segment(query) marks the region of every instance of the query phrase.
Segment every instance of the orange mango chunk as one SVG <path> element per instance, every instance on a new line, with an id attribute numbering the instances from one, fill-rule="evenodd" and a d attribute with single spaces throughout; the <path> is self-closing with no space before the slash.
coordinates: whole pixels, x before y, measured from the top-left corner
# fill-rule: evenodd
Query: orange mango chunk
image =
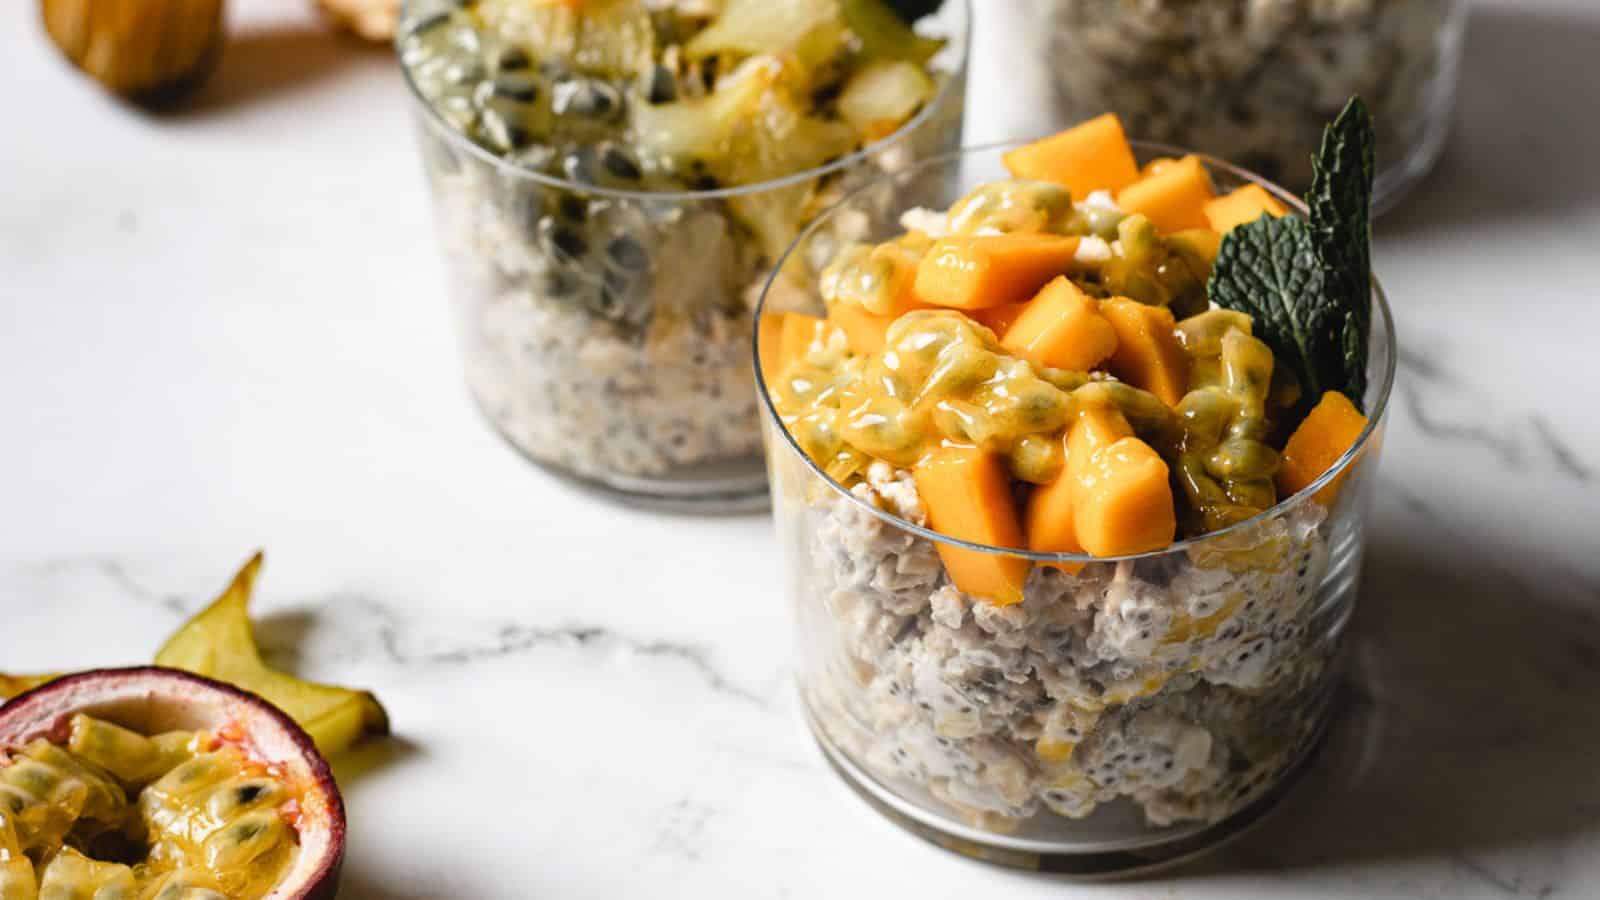
<path id="1" fill-rule="evenodd" d="M 1287 208 L 1259 184 L 1249 184 L 1221 197 L 1213 199 L 1205 203 L 1203 210 L 1212 230 L 1220 234 L 1225 233 L 1236 226 L 1257 220 L 1264 212 L 1278 218 L 1287 214 Z"/>
<path id="2" fill-rule="evenodd" d="M 1079 242 L 1079 238 L 1028 233 L 1015 234 L 948 237 L 938 240 L 923 258 L 916 273 L 915 292 L 920 301 L 934 305 L 966 310 L 991 308 L 1029 300 L 1046 282 L 1072 268 Z"/>
<path id="3" fill-rule="evenodd" d="M 1083 554 L 1085 549 L 1077 537 L 1073 519 L 1072 498 L 1073 479 L 1068 477 L 1063 466 L 1063 472 L 1054 482 L 1037 487 L 1029 497 L 1024 517 L 1024 523 L 1029 549 L 1040 552 Z M 1083 563 L 1061 563 L 1054 566 L 1076 575 L 1083 567 Z"/>
<path id="4" fill-rule="evenodd" d="M 780 372 L 795 360 L 803 358 L 815 345 L 826 342 L 831 329 L 826 319 L 797 312 L 790 312 L 782 315 L 782 323 L 778 343 L 779 349 L 775 371 Z"/>
<path id="5" fill-rule="evenodd" d="M 987 327 L 999 338 L 1003 338 L 1011 326 L 1027 307 L 1029 302 L 1023 302 L 994 307 L 968 311 L 967 315 L 974 320 Z"/>
<path id="6" fill-rule="evenodd" d="M 1293 434 L 1283 450 L 1276 480 L 1281 497 L 1288 497 L 1306 488 L 1328 470 L 1353 445 L 1367 425 L 1367 419 L 1343 393 L 1328 390 Z M 1350 470 L 1346 469 L 1315 495 L 1316 499 L 1326 504 L 1334 500 Z"/>
<path id="7" fill-rule="evenodd" d="M 1176 515 L 1167 465 L 1152 447 L 1137 437 L 1128 436 L 1093 451 L 1078 466 L 1074 497 L 1074 528 L 1087 553 L 1097 556 L 1115 556 L 1163 549 L 1171 544 L 1176 534 Z"/>
<path id="8" fill-rule="evenodd" d="M 1036 365 L 1078 371 L 1088 371 L 1113 354 L 1117 346 L 1117 336 L 1109 321 L 1101 315 L 1095 302 L 1064 276 L 1059 276 L 1041 290 L 1027 305 L 1006 332 L 1001 342 L 1004 348 Z"/>
<path id="9" fill-rule="evenodd" d="M 970 447 L 949 447 L 940 448 L 913 468 L 914 481 L 933 530 L 963 540 L 998 547 L 1023 548 L 1023 534 L 1013 499 L 1007 467 L 1002 456 Z M 939 543 L 936 549 L 955 586 L 963 592 L 1000 605 L 1010 605 L 1022 602 L 1024 584 L 1031 566 L 1028 560 L 1018 557 L 975 551 Z"/>
<path id="10" fill-rule="evenodd" d="M 1107 113 L 1059 133 L 1006 153 L 1003 157 L 1004 164 L 1014 177 L 1057 183 L 1067 187 L 1075 199 L 1082 199 L 1095 190 L 1115 192 L 1139 179 L 1139 170 L 1119 119 L 1113 114 Z"/>
<path id="11" fill-rule="evenodd" d="M 786 363 L 782 355 L 783 336 L 787 314 L 779 312 L 763 314 L 758 324 L 758 353 L 762 376 L 770 387 L 776 380 Z"/>
<path id="12" fill-rule="evenodd" d="M 1169 233 L 1190 229 L 1211 227 L 1204 206 L 1216 196 L 1209 176 L 1198 157 L 1187 156 L 1177 162 L 1159 169 L 1123 189 L 1117 196 L 1118 205 L 1128 214 L 1144 214 L 1161 233 Z"/>
<path id="13" fill-rule="evenodd" d="M 1131 299 L 1116 297 L 1101 301 L 1100 311 L 1116 333 L 1117 345 L 1106 369 L 1121 380 L 1152 393 L 1170 406 L 1177 406 L 1188 388 L 1189 360 L 1177 337 L 1175 321 L 1170 309 L 1140 303 Z"/>
<path id="14" fill-rule="evenodd" d="M 1077 553 L 1103 557 L 1146 552 L 1170 546 L 1176 534 L 1176 513 L 1166 464 L 1152 448 L 1137 437 L 1121 412 L 1106 403 L 1094 403 L 1081 408 L 1066 437 L 1067 462 L 1058 481 L 1034 490 L 1025 517 L 1030 550 Z M 1061 567 L 1076 573 L 1082 564 Z"/>
<path id="15" fill-rule="evenodd" d="M 851 350 L 858 355 L 873 354 L 882 350 L 886 342 L 886 333 L 890 325 L 897 319 L 899 315 L 875 315 L 853 302 L 835 302 L 829 306 L 827 322 L 843 331 Z"/>

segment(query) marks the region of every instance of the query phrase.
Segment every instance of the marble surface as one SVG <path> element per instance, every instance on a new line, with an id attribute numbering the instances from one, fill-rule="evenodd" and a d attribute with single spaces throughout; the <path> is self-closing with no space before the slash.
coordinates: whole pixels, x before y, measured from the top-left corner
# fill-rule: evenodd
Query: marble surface
<path id="1" fill-rule="evenodd" d="M 345 897 L 372 898 L 967 896 L 1169 898 L 1593 897 L 1600 893 L 1600 535 L 1600 403 L 1593 387 L 1600 306 L 1593 275 L 1600 239 L 1600 132 L 1592 114 L 1600 9 L 1590 0 L 1484 3 L 1473 22 L 1458 132 L 1437 174 L 1378 228 L 1377 265 L 1393 296 L 1404 348 L 1356 632 L 1361 695 L 1329 755 L 1268 826 L 1207 863 L 1164 878 L 1093 888 L 989 868 L 923 845 L 869 812 L 826 768 L 801 726 L 790 681 L 790 628 L 764 518 L 684 519 L 605 506 L 528 467 L 481 424 L 462 387 L 403 90 L 387 56 L 327 37 L 300 1 L 235 3 L 233 43 L 196 109 L 153 118 L 117 105 L 65 67 L 41 38 L 31 2 L 0 5 L 0 52 L 10 65 L 8 125 L 0 140 L 0 669 L 21 670 L 139 662 L 257 546 L 269 549 L 259 611 L 270 656 L 298 672 L 379 688 L 399 736 L 339 762 L 353 821 Z M 1042 87 L 1019 76 L 1014 59 L 1034 32 L 1021 0 L 983 0 L 969 140 L 1042 133 L 1053 124 Z"/>

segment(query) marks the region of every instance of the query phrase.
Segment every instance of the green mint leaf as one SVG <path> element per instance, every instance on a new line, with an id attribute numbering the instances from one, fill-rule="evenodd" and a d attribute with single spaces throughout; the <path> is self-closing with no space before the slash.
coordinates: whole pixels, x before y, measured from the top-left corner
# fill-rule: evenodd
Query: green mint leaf
<path id="1" fill-rule="evenodd" d="M 1314 403 L 1324 390 L 1334 388 L 1342 379 L 1343 360 L 1334 340 L 1335 329 L 1342 324 L 1341 310 L 1328 301 L 1324 268 L 1319 264 L 1312 229 L 1306 221 L 1292 217 L 1277 218 L 1264 214 L 1258 220 L 1233 228 L 1224 236 L 1208 287 L 1209 298 L 1220 306 L 1249 314 L 1254 321 L 1256 336 L 1265 341 L 1280 362 L 1290 367 L 1299 381 L 1304 396 Z"/>
<path id="2" fill-rule="evenodd" d="M 1357 409 L 1364 412 L 1364 397 L 1367 385 L 1366 371 L 1368 339 L 1370 328 L 1370 313 L 1364 313 L 1358 317 L 1351 313 L 1346 315 L 1340 338 L 1341 359 L 1345 385 L 1343 391 Z"/>
<path id="3" fill-rule="evenodd" d="M 1370 204 L 1375 171 L 1375 136 L 1370 113 L 1359 97 L 1353 97 L 1335 121 L 1326 128 L 1320 149 L 1313 161 L 1313 183 L 1307 197 L 1313 241 L 1330 300 L 1340 312 L 1340 321 L 1333 324 L 1339 334 L 1339 349 L 1343 378 L 1337 386 L 1361 409 L 1364 400 L 1371 297 L 1371 219 Z"/>

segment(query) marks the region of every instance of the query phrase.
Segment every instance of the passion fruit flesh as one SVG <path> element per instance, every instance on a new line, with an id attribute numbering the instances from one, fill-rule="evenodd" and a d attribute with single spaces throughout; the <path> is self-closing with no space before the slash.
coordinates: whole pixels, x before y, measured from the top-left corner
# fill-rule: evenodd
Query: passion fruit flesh
<path id="1" fill-rule="evenodd" d="M 333 900 L 345 846 L 346 822 L 342 800 L 329 768 L 308 735 L 284 713 L 254 695 L 209 678 L 160 666 L 91 671 L 67 676 L 23 694 L 0 707 L 0 900 L 34 900 L 43 885 L 75 886 L 66 896 L 167 900 Z"/>

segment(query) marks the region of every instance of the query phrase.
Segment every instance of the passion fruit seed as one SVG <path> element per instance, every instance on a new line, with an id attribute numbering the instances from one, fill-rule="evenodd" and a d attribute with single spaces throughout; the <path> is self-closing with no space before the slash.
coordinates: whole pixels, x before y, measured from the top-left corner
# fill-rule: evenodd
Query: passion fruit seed
<path id="1" fill-rule="evenodd" d="M 274 850 L 292 841 L 288 826 L 276 810 L 263 810 L 243 814 L 205 840 L 202 852 L 207 869 L 219 872 L 242 869 Z"/>
<path id="2" fill-rule="evenodd" d="M 205 808 L 210 816 L 218 820 L 227 820 L 255 807 L 267 804 L 275 805 L 283 799 L 283 789 L 270 778 L 243 776 L 230 779 L 211 792 L 206 801 Z"/>
<path id="3" fill-rule="evenodd" d="M 44 740 L 33 742 L 25 752 L 36 763 L 58 773 L 59 785 L 63 787 L 74 783 L 83 785 L 86 791 L 80 814 L 86 818 L 108 821 L 118 815 L 125 804 L 125 797 L 111 775 L 90 763 L 76 759 L 68 752 Z"/>

